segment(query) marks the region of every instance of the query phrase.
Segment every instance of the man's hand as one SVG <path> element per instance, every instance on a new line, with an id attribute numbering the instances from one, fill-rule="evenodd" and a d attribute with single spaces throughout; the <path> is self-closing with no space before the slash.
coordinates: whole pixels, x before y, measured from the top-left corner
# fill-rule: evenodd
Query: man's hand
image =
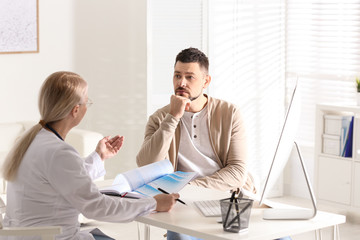
<path id="1" fill-rule="evenodd" d="M 123 143 L 124 139 L 124 137 L 118 135 L 110 139 L 110 136 L 107 136 L 100 140 L 98 144 L 97 143 L 96 152 L 98 153 L 102 160 L 105 160 L 112 157 L 117 154 L 121 147 Z"/>
<path id="2" fill-rule="evenodd" d="M 183 97 L 181 96 L 173 95 L 171 96 L 170 105 L 170 114 L 176 118 L 179 119 L 183 116 L 184 112 L 189 110 L 191 102 L 188 98 Z"/>
<path id="3" fill-rule="evenodd" d="M 173 193 L 171 194 L 159 194 L 155 196 L 154 197 L 157 203 L 156 209 L 154 210 L 161 212 L 166 212 L 170 211 L 176 202 L 176 198 L 177 199 L 181 196 L 177 193 Z"/>

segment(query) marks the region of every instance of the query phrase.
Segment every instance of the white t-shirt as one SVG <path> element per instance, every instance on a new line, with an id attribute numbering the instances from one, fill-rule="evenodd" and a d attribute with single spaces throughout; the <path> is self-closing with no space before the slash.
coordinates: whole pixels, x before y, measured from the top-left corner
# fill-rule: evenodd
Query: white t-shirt
<path id="1" fill-rule="evenodd" d="M 178 165 L 177 170 L 187 172 L 195 172 L 199 173 L 197 177 L 202 177 L 210 175 L 219 170 L 220 168 L 216 160 L 216 156 L 211 145 L 207 117 L 207 106 L 199 112 L 195 113 L 189 112 L 185 112 L 181 120 L 181 133 L 179 146 L 178 159 Z"/>
<path id="2" fill-rule="evenodd" d="M 102 221 L 121 222 L 132 221 L 135 217 L 151 213 L 156 207 L 156 202 L 154 198 L 134 199 L 128 199 L 116 197 L 111 197 L 101 194 L 92 180 L 105 174 L 103 163 L 95 151 L 87 159 L 82 159 L 73 147 L 59 139 L 55 134 L 43 129 L 36 136 L 26 152 L 21 164 L 15 181 L 8 182 L 6 215 L 4 221 L 4 225 L 13 227 L 24 226 L 48 226 L 53 225 L 62 227 L 62 234 L 57 236 L 57 240 L 94 239 L 91 234 L 79 231 L 78 214 L 82 213 L 85 217 Z M 39 239 L 38 237 L 30 238 L 25 239 Z"/>

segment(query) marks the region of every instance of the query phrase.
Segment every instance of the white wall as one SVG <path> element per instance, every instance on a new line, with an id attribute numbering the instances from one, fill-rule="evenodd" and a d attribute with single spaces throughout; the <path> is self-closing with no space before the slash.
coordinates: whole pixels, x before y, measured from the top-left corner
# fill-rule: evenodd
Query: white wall
<path id="1" fill-rule="evenodd" d="M 119 134 L 125 136 L 125 142 L 119 154 L 115 158 L 107 160 L 107 177 L 111 177 L 119 172 L 136 167 L 135 157 L 143 140 L 146 118 L 146 1 L 116 0 L 76 0 L 74 4 L 74 66 L 77 72 L 83 76 L 89 83 L 89 97 L 93 100 L 94 104 L 88 111 L 86 119 L 81 123 L 81 127 L 98 131 L 105 135 Z"/>
<path id="2" fill-rule="evenodd" d="M 39 25 L 40 53 L 12 54 L 0 54 L 0 103 L 1 113 L 0 122 L 7 122 L 25 120 L 30 120 L 39 121 L 39 116 L 37 106 L 37 96 L 41 85 L 43 81 L 51 72 L 64 69 L 73 70 L 73 61 L 72 57 L 73 47 L 73 42 L 72 25 L 73 21 L 72 14 L 72 0 L 63 0 L 51 1 L 39 0 Z"/>
<path id="3" fill-rule="evenodd" d="M 79 127 L 100 132 L 104 135 L 120 134 L 125 136 L 125 142 L 118 156 L 113 159 L 107 160 L 106 165 L 108 173 L 107 177 L 112 177 L 117 173 L 136 167 L 135 156 L 142 142 L 146 118 L 146 1 L 116 0 L 103 1 L 99 0 L 53 0 L 49 1 L 39 0 L 40 53 L 30 54 L 6 54 L 0 55 L 0 103 L 1 113 L 0 122 L 5 122 L 29 120 L 38 121 L 39 117 L 37 102 L 38 93 L 41 85 L 45 78 L 54 71 L 67 70 L 76 72 L 83 76 L 89 83 L 89 96 L 94 102 Z"/>

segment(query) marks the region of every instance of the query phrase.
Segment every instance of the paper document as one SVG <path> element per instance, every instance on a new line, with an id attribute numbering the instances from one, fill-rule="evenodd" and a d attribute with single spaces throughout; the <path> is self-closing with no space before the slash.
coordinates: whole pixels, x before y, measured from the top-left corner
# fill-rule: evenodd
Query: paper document
<path id="1" fill-rule="evenodd" d="M 140 167 L 117 175 L 112 185 L 107 187 L 101 188 L 100 191 L 105 194 L 136 198 L 140 198 L 150 196 L 154 196 L 161 193 L 157 188 L 161 188 L 170 193 L 176 193 L 182 189 L 188 182 L 195 178 L 196 174 L 195 172 L 189 172 L 173 171 L 173 166 L 169 160 L 166 159 L 161 161 Z"/>

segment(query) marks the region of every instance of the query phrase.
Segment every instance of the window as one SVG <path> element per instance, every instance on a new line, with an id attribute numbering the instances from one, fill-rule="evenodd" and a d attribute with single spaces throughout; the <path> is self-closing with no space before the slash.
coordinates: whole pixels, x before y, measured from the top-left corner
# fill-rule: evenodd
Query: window
<path id="1" fill-rule="evenodd" d="M 224 99 L 236 104 L 240 107 L 243 116 L 247 127 L 249 145 L 250 169 L 258 178 L 259 187 L 261 187 L 269 169 L 285 115 L 285 107 L 284 103 L 285 97 L 285 8 L 284 1 L 274 0 L 261 1 L 251 0 L 238 1 L 234 0 L 212 0 L 209 5 L 209 44 L 210 72 L 212 76 L 209 93 L 214 97 Z"/>
<path id="2" fill-rule="evenodd" d="M 360 73 L 360 2 L 353 0 L 288 0 L 287 9 L 287 47 L 286 74 L 288 82 L 293 81 L 297 75 L 302 95 L 302 116 L 299 135 L 299 142 L 303 145 L 313 147 L 315 134 L 315 107 L 316 103 L 326 103 L 333 104 L 352 105 L 356 104 L 356 95 L 355 76 Z"/>
<path id="3" fill-rule="evenodd" d="M 148 7 L 148 40 L 148 63 L 147 67 L 148 71 L 147 100 L 147 112 L 149 116 L 159 108 L 170 102 L 170 97 L 174 92 L 172 82 L 174 62 L 177 54 L 183 49 L 190 47 L 195 47 L 207 53 L 205 41 L 207 40 L 206 29 L 206 11 L 204 11 L 206 1 L 200 0 L 183 0 L 179 1 L 173 0 L 152 0 L 147 1 Z"/>
<path id="4" fill-rule="evenodd" d="M 302 110 L 297 140 L 304 152 L 304 146 L 311 150 L 314 146 L 315 112 L 316 103 L 325 103 L 352 105 L 356 104 L 355 75 L 360 76 L 360 2 L 353 0 L 186 0 L 182 1 L 152 0 L 147 2 L 149 7 L 148 42 L 149 49 L 148 82 L 148 114 L 169 101 L 169 96 L 173 91 L 171 83 L 172 73 L 175 56 L 182 49 L 191 46 L 196 47 L 207 53 L 210 59 L 210 73 L 213 79 L 208 91 L 211 96 L 227 100 L 236 104 L 240 107 L 247 127 L 249 144 L 250 167 L 260 179 L 260 187 L 267 172 L 284 119 L 286 104 L 292 91 L 294 83 L 298 78 L 298 87 L 302 94 Z M 313 153 L 304 154 L 312 157 Z"/>

